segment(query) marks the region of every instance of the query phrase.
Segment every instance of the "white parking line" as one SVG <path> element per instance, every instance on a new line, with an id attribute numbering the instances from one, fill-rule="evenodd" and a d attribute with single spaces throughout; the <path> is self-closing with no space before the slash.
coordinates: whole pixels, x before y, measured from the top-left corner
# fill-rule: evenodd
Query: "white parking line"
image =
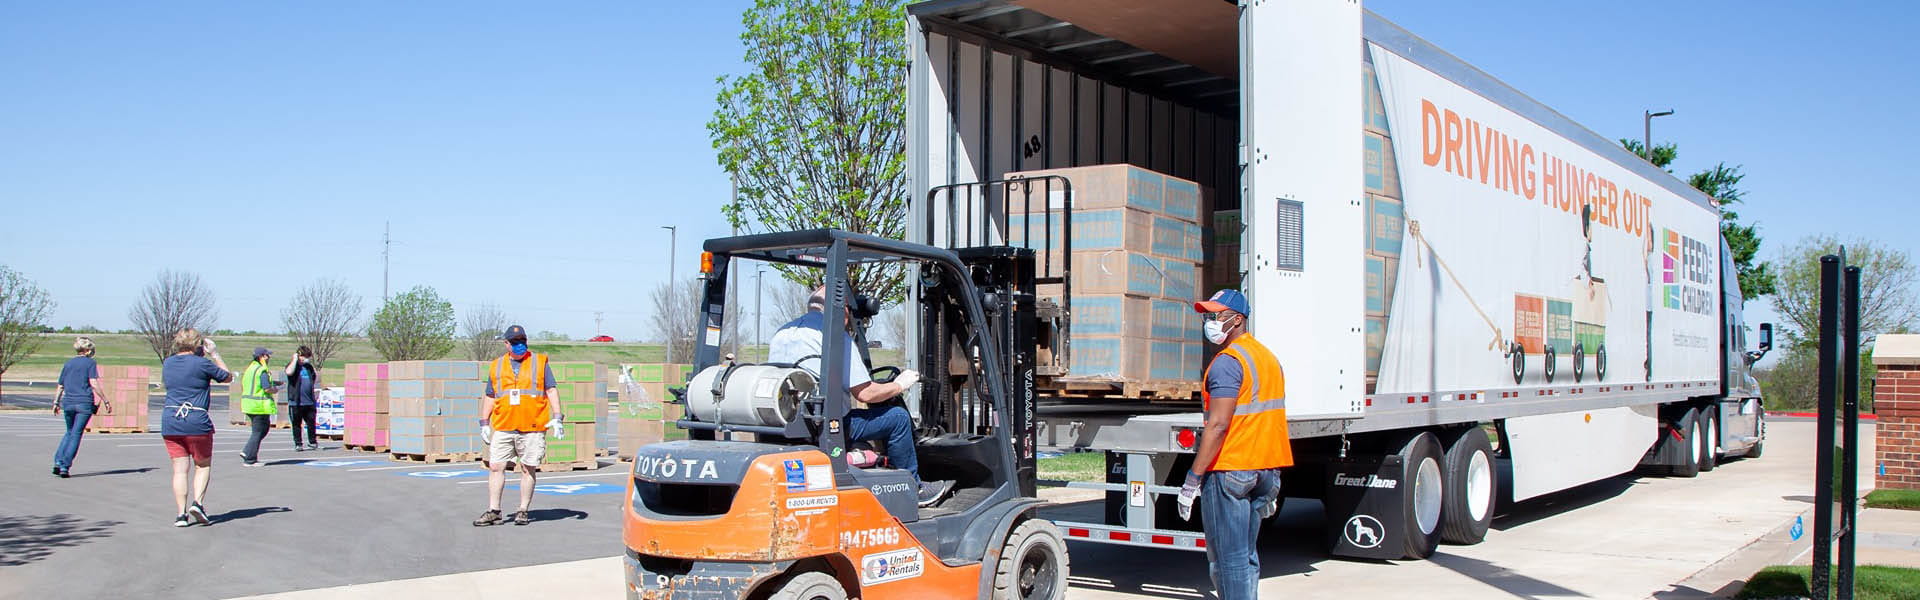
<path id="1" fill-rule="evenodd" d="M 625 476 L 629 472 L 622 470 L 616 470 L 613 472 L 600 472 L 583 474 L 567 475 L 539 476 L 535 482 L 543 482 L 552 479 L 562 479 L 592 477 Z M 475 481 L 464 481 L 458 483 L 465 484 L 470 484 L 487 483 L 483 480 L 477 480 Z M 515 475 L 509 478 L 509 483 L 516 481 L 519 476 Z"/>
<path id="2" fill-rule="evenodd" d="M 349 469 L 350 472 L 369 471 L 376 471 L 433 467 L 466 466 L 476 466 L 480 463 L 476 462 L 438 463 L 424 463 L 396 466 L 372 467 Z"/>

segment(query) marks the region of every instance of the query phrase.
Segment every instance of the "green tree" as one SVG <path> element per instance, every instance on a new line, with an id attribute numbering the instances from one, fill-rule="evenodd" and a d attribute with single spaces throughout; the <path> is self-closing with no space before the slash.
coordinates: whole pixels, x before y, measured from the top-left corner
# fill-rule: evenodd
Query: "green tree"
<path id="1" fill-rule="evenodd" d="M 45 290 L 23 274 L 4 265 L 0 265 L 0 376 L 22 359 L 36 352 L 46 339 L 40 332 L 55 304 Z"/>
<path id="2" fill-rule="evenodd" d="M 1773 308 L 1791 321 L 1790 337 L 1796 345 L 1812 344 L 1818 331 L 1820 256 L 1838 253 L 1844 244 L 1848 264 L 1860 267 L 1860 334 L 1864 345 L 1880 333 L 1906 331 L 1920 321 L 1920 304 L 1916 303 L 1913 286 L 1920 272 L 1906 252 L 1884 246 L 1869 240 L 1843 240 L 1827 234 L 1804 238 L 1776 261 L 1781 267 L 1778 290 L 1773 297 Z"/>
<path id="3" fill-rule="evenodd" d="M 1764 261 L 1756 261 L 1762 241 L 1758 226 L 1740 224 L 1738 214 L 1730 206 L 1744 201 L 1744 192 L 1737 187 L 1744 177 L 1741 166 L 1728 166 L 1723 162 L 1687 177 L 1689 185 L 1714 199 L 1721 209 L 1720 229 L 1735 262 L 1738 280 L 1745 301 L 1776 293 L 1777 278 L 1772 266 Z M 1620 139 L 1622 146 L 1636 155 L 1647 159 L 1656 166 L 1671 171 L 1670 166 L 1677 157 L 1677 146 L 1673 144 L 1656 144 L 1650 159 L 1643 143 L 1637 140 Z"/>
<path id="4" fill-rule="evenodd" d="M 721 210 L 732 225 L 750 233 L 833 228 L 897 239 L 904 236 L 907 199 L 904 150 L 906 51 L 903 2 L 899 0 L 759 0 L 743 15 L 746 75 L 719 78 L 718 106 L 707 127 L 720 164 L 735 180 L 738 196 Z M 902 297 L 903 270 L 890 265 L 857 265 L 849 274 L 856 288 L 892 303 Z M 818 275 L 782 265 L 779 269 L 791 280 L 802 281 Z"/>
<path id="5" fill-rule="evenodd" d="M 374 313 L 368 328 L 368 337 L 378 353 L 387 361 L 439 359 L 454 349 L 455 316 L 452 304 L 438 295 L 432 287 L 417 286 L 404 293 L 395 296 Z"/>

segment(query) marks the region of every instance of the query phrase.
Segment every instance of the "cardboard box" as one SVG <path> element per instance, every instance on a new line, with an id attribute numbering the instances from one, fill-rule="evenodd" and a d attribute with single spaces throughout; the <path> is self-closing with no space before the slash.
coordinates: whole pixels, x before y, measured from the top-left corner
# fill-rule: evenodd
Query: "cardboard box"
<path id="1" fill-rule="evenodd" d="M 1365 259 L 1365 311 L 1370 316 L 1385 316 L 1391 307 L 1394 282 L 1399 260 L 1369 255 Z"/>
<path id="2" fill-rule="evenodd" d="M 1149 337 L 1159 340 L 1180 341 L 1198 341 L 1202 339 L 1202 316 L 1194 311 L 1191 301 L 1170 299 L 1154 299 L 1152 303 L 1152 325 Z M 1078 327 L 1077 315 L 1074 327 Z"/>
<path id="3" fill-rule="evenodd" d="M 1378 133 L 1369 131 L 1364 134 L 1364 175 L 1365 189 L 1368 193 L 1377 194 L 1398 198 L 1402 197 L 1397 166 L 1390 139 Z"/>
<path id="4" fill-rule="evenodd" d="M 99 365 L 98 367 L 103 383 L 108 380 L 128 380 L 141 382 L 143 385 L 152 378 L 152 366 L 115 366 Z"/>
<path id="5" fill-rule="evenodd" d="M 1070 341 L 1071 354 L 1070 375 L 1126 379 L 1138 381 L 1147 379 L 1149 374 L 1150 339 L 1115 336 L 1087 336 L 1075 334 Z"/>
<path id="6" fill-rule="evenodd" d="M 411 379 L 468 380 L 482 380 L 486 378 L 485 363 L 474 361 L 395 361 L 388 363 L 388 379 L 395 380 Z"/>
<path id="7" fill-rule="evenodd" d="M 1073 293 L 1077 296 L 1082 294 L 1105 295 L 1129 294 L 1139 296 L 1162 296 L 1164 287 L 1161 261 L 1143 253 L 1116 251 L 1076 252 L 1072 259 L 1072 273 Z"/>
<path id="8" fill-rule="evenodd" d="M 1150 336 L 1153 323 L 1152 301 L 1145 297 L 1128 295 L 1100 295 L 1076 293 L 1069 303 L 1072 314 L 1072 332 L 1076 334 L 1121 336 L 1145 338 Z"/>
<path id="9" fill-rule="evenodd" d="M 562 383 L 556 387 L 559 409 L 568 423 L 592 423 L 603 417 L 606 411 L 605 396 L 605 383 L 583 382 L 585 383 Z"/>
<path id="10" fill-rule="evenodd" d="M 389 363 L 380 362 L 378 363 L 349 363 L 345 365 L 346 380 L 351 381 L 358 380 L 365 381 L 389 379 Z"/>
<path id="11" fill-rule="evenodd" d="M 393 415 L 391 419 L 390 434 L 395 438 L 406 437 L 437 436 L 445 434 L 444 423 L 447 417 L 437 416 L 413 416 Z"/>
<path id="12" fill-rule="evenodd" d="M 1195 382 L 1201 380 L 1200 342 L 1196 340 L 1191 342 L 1179 341 L 1151 341 L 1149 378 L 1154 380 Z"/>
<path id="13" fill-rule="evenodd" d="M 607 372 L 604 366 L 590 362 L 550 362 L 549 367 L 558 383 L 605 382 L 607 378 Z"/>
<path id="14" fill-rule="evenodd" d="M 1013 184 L 1008 187 L 1008 194 L 1021 198 L 1025 194 L 1046 195 L 1049 206 L 1070 205 L 1073 211 L 1108 208 L 1131 208 L 1153 212 L 1165 211 L 1164 199 L 1165 175 L 1128 164 L 1112 164 L 1007 173 L 1005 178 L 1060 176 L 1068 179 L 1071 194 L 1066 194 L 1057 180 L 1039 180 L 1024 184 Z"/>
<path id="15" fill-rule="evenodd" d="M 1376 195 L 1368 195 L 1367 236 L 1368 249 L 1373 253 L 1388 258 L 1398 258 L 1403 251 L 1404 221 L 1404 209 L 1399 200 Z"/>
<path id="16" fill-rule="evenodd" d="M 485 382 L 476 380 L 395 380 L 383 383 L 389 388 L 388 396 L 393 399 L 412 398 L 479 398 L 485 393 Z"/>
<path id="17" fill-rule="evenodd" d="M 1196 263 L 1176 260 L 1166 260 L 1159 263 L 1163 285 L 1161 296 L 1190 302 L 1203 298 L 1200 289 L 1200 272 Z"/>

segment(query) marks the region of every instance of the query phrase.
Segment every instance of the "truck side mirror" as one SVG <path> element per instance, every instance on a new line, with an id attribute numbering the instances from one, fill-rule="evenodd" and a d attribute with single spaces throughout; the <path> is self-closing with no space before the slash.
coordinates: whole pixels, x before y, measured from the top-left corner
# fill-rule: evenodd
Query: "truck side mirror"
<path id="1" fill-rule="evenodd" d="M 1773 345 L 1773 328 L 1771 323 L 1762 323 L 1759 327 L 1760 338 L 1758 346 L 1758 350 L 1763 353 L 1769 351 Z"/>

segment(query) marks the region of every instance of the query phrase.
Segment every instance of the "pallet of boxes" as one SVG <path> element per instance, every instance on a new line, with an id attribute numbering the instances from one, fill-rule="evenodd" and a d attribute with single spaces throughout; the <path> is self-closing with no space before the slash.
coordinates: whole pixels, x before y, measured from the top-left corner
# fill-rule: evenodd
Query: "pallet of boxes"
<path id="1" fill-rule="evenodd" d="M 558 403 L 556 414 L 563 423 L 561 431 L 547 436 L 545 454 L 540 466 L 542 472 L 598 469 L 600 452 L 597 435 L 604 428 L 607 417 L 608 372 L 605 367 L 589 362 L 550 362 L 549 366 L 555 378 Z"/>
<path id="2" fill-rule="evenodd" d="M 687 439 L 686 431 L 673 424 L 681 418 L 683 406 L 675 401 L 668 391 L 669 387 L 682 387 L 691 375 L 691 364 L 622 364 L 617 406 L 615 410 L 618 445 L 618 455 L 621 460 L 631 460 L 639 447 L 663 441 Z"/>
<path id="3" fill-rule="evenodd" d="M 1018 212 L 1026 203 L 1015 201 L 1008 217 L 1007 238 L 1012 244 L 1036 249 L 1036 268 L 1043 275 L 1068 276 L 1072 287 L 1047 283 L 1038 289 L 1039 296 L 1065 305 L 1071 318 L 1070 338 L 1041 351 L 1041 365 L 1063 375 L 1043 378 L 1040 384 L 1062 395 L 1186 402 L 1197 397 L 1204 351 L 1200 320 L 1191 307 L 1204 294 L 1201 268 L 1210 246 L 1203 224 L 1212 221 L 1205 190 L 1196 183 L 1130 165 L 1101 165 L 1007 174 L 1007 178 L 1061 176 L 1071 182 L 1071 195 L 1041 192 L 1044 186 L 1061 189 L 1056 179 L 1011 185 L 1008 193 L 1018 195 L 1028 186 L 1050 198 L 1032 203 L 1032 212 Z M 1068 206 L 1071 211 L 1071 257 L 1061 251 Z"/>
<path id="4" fill-rule="evenodd" d="M 388 439 L 391 457 L 398 460 L 430 462 L 458 462 L 478 460 L 484 447 L 480 431 L 481 397 L 485 391 L 484 363 L 471 361 L 397 361 L 388 363 L 389 419 Z"/>
<path id="5" fill-rule="evenodd" d="M 147 366 L 99 366 L 100 376 L 100 391 L 106 405 L 104 410 L 97 410 L 84 429 L 89 433 L 143 433 L 148 431 L 150 414 L 149 401 L 149 380 L 152 368 Z"/>
<path id="6" fill-rule="evenodd" d="M 345 424 L 345 395 L 343 387 L 327 387 L 316 391 L 316 431 L 319 438 L 333 440 L 343 440 Z"/>
<path id="7" fill-rule="evenodd" d="M 389 368 L 387 363 L 348 363 L 346 367 L 344 383 L 344 414 L 343 433 L 346 449 L 374 452 L 387 452 L 389 445 L 389 393 L 388 382 Z"/>

